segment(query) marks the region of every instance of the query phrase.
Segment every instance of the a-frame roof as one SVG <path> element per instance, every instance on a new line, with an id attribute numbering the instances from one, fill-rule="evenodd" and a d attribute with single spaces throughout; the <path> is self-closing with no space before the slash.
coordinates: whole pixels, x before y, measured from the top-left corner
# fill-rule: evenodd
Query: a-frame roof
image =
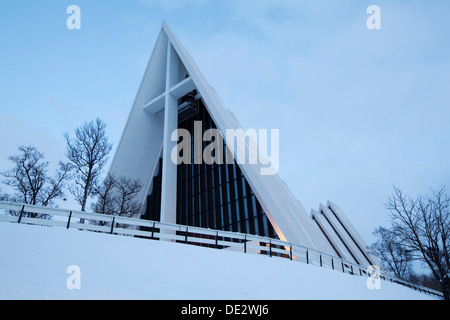
<path id="1" fill-rule="evenodd" d="M 179 68 L 176 72 L 180 73 L 179 82 L 174 84 L 169 92 L 182 95 L 192 89 L 196 89 L 200 95 L 206 108 L 217 127 L 226 139 L 225 133 L 226 129 L 240 129 L 241 127 L 234 115 L 225 107 L 215 90 L 209 85 L 194 60 L 164 21 L 132 109 L 112 163 L 110 172 L 121 175 L 125 174 L 132 177 L 139 178 L 147 183 L 141 196 L 143 202 L 151 187 L 151 181 L 156 169 L 162 148 L 163 138 L 164 115 L 160 110 L 165 106 L 161 101 L 167 93 L 167 73 L 173 71 L 167 69 L 167 45 L 171 45 L 177 55 Z M 254 164 L 239 164 L 240 168 L 254 192 L 280 239 L 330 253 L 334 252 L 330 245 L 316 225 L 308 215 L 302 204 L 295 197 L 286 184 L 277 174 L 269 175 L 260 175 L 263 167 L 260 163 Z M 190 78 L 184 79 L 183 72 L 188 74 Z"/>

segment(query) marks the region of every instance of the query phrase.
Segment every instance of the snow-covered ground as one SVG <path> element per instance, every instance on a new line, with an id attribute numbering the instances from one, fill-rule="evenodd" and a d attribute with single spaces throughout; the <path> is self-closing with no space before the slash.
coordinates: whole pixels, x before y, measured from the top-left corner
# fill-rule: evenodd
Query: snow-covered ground
<path id="1" fill-rule="evenodd" d="M 264 300 L 295 299 L 434 299 L 432 297 L 386 281 L 381 281 L 381 289 L 367 289 L 367 277 L 353 276 L 331 270 L 284 259 L 244 253 L 204 248 L 180 244 L 111 235 L 53 227 L 43 227 L 0 222 L 0 299 L 175 299 L 179 300 L 218 299 L 260 299 Z M 79 275 L 80 289 L 69 289 L 66 281 Z M 78 266 L 80 273 L 67 273 L 68 266 Z"/>

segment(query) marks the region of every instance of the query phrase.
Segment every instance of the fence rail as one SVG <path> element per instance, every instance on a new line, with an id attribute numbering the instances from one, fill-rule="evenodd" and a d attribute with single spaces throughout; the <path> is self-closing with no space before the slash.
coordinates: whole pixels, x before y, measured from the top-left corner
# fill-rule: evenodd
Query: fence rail
<path id="1" fill-rule="evenodd" d="M 132 236 L 157 240 L 174 241 L 187 244 L 239 251 L 246 253 L 266 254 L 270 257 L 279 257 L 327 268 L 354 275 L 373 277 L 403 285 L 415 290 L 442 298 L 442 293 L 432 289 L 407 282 L 382 273 L 371 273 L 367 271 L 367 267 L 347 261 L 335 256 L 300 245 L 276 239 L 253 235 L 227 231 L 208 229 L 190 226 L 164 223 L 153 221 L 63 209 L 36 206 L 32 205 L 0 201 L 0 221 L 36 225 L 77 229 L 128 236 Z"/>

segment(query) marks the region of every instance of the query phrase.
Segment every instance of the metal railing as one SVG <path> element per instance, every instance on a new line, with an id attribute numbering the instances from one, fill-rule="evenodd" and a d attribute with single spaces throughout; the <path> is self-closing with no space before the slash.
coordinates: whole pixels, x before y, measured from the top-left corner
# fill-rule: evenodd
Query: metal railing
<path id="1" fill-rule="evenodd" d="M 222 249 L 227 249 L 249 253 L 264 254 L 270 257 L 279 257 L 327 268 L 354 275 L 373 277 L 399 284 L 421 292 L 442 298 L 443 296 L 441 292 L 425 287 L 407 282 L 382 273 L 371 274 L 367 271 L 367 267 L 344 260 L 336 256 L 300 245 L 276 239 L 254 235 L 182 225 L 164 223 L 146 220 L 71 210 L 0 201 L 0 221 L 46 226 L 72 228 L 97 232 L 176 242 Z"/>

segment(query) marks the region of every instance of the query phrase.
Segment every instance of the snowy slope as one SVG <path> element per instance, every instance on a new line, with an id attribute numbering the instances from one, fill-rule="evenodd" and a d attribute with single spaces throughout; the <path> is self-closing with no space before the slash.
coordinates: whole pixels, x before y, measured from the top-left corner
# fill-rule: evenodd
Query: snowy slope
<path id="1" fill-rule="evenodd" d="M 382 281 L 380 290 L 369 290 L 366 285 L 367 278 L 343 274 L 339 272 L 284 259 L 222 250 L 204 248 L 180 244 L 117 236 L 53 227 L 44 227 L 4 223 L 0 223 L 0 299 L 221 299 L 434 299 L 432 297 L 398 285 Z M 70 265 L 79 265 L 81 289 L 68 290 L 66 283 L 69 275 L 65 272 Z"/>

